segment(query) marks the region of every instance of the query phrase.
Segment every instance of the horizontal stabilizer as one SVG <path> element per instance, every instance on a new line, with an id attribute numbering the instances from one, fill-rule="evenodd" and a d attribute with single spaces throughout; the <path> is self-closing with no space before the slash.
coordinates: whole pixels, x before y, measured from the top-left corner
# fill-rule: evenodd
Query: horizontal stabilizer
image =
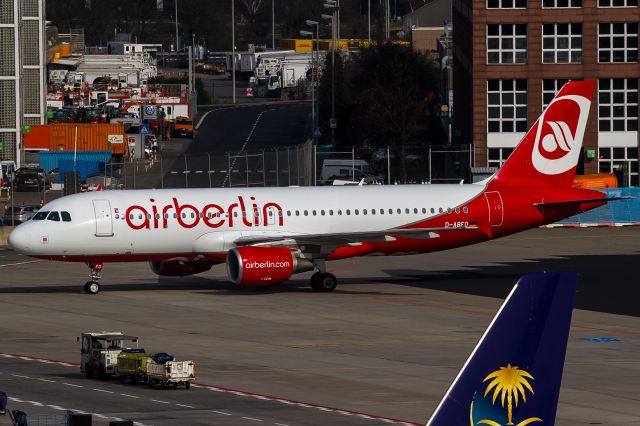
<path id="1" fill-rule="evenodd" d="M 598 198 L 590 199 L 570 200 L 562 201 L 548 202 L 534 203 L 533 205 L 536 207 L 552 207 L 570 205 L 582 204 L 602 202 L 616 201 L 619 200 L 630 199 L 634 197 L 624 196 L 626 197 L 618 197 Z"/>

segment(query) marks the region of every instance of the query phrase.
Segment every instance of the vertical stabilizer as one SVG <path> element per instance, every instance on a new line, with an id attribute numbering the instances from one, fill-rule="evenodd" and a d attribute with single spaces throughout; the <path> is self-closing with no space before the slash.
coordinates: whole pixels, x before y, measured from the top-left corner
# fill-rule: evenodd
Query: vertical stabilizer
<path id="1" fill-rule="evenodd" d="M 427 425 L 431 426 L 508 425 L 524 426 L 531 424 L 550 425 L 554 424 L 572 312 L 577 276 L 575 272 L 529 274 L 520 278 L 442 400 Z"/>
<path id="2" fill-rule="evenodd" d="M 520 183 L 566 187 L 571 187 L 582 148 L 590 106 L 595 88 L 595 81 L 570 81 L 564 85 L 525 136 L 493 179 L 497 183 Z"/>

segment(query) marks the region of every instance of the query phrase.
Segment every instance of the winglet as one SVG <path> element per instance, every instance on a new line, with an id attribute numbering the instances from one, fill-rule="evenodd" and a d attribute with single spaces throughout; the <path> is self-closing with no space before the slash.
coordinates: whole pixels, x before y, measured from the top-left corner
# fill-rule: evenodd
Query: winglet
<path id="1" fill-rule="evenodd" d="M 521 424 L 539 424 L 550 425 L 554 424 L 575 292 L 577 277 L 576 272 L 530 273 L 518 281 L 435 411 L 427 426 L 464 426 L 480 424 Z"/>

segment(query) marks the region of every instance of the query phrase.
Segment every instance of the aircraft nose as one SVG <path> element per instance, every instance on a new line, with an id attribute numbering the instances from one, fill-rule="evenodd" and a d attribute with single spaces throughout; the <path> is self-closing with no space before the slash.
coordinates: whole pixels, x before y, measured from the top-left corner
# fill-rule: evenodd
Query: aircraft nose
<path id="1" fill-rule="evenodd" d="M 29 249 L 30 237 L 30 231 L 24 226 L 18 226 L 9 234 L 7 242 L 9 246 L 14 250 L 21 253 L 25 253 Z"/>

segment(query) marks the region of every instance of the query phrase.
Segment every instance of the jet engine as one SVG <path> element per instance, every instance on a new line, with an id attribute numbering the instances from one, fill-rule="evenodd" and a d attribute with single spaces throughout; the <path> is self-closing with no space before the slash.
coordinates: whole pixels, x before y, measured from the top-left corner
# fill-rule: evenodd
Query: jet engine
<path id="1" fill-rule="evenodd" d="M 165 276 L 185 276 L 192 275 L 207 271 L 212 267 L 214 263 L 208 260 L 197 260 L 193 261 L 181 260 L 170 260 L 168 261 L 160 261 L 150 262 L 151 270 L 158 275 Z"/>
<path id="2" fill-rule="evenodd" d="M 296 256 L 296 252 L 288 248 L 259 247 L 247 246 L 234 248 L 229 251 L 227 257 L 227 272 L 230 280 L 240 286 L 269 286 L 287 280 L 295 273 L 309 271 L 314 269 L 314 264 L 309 260 Z"/>

